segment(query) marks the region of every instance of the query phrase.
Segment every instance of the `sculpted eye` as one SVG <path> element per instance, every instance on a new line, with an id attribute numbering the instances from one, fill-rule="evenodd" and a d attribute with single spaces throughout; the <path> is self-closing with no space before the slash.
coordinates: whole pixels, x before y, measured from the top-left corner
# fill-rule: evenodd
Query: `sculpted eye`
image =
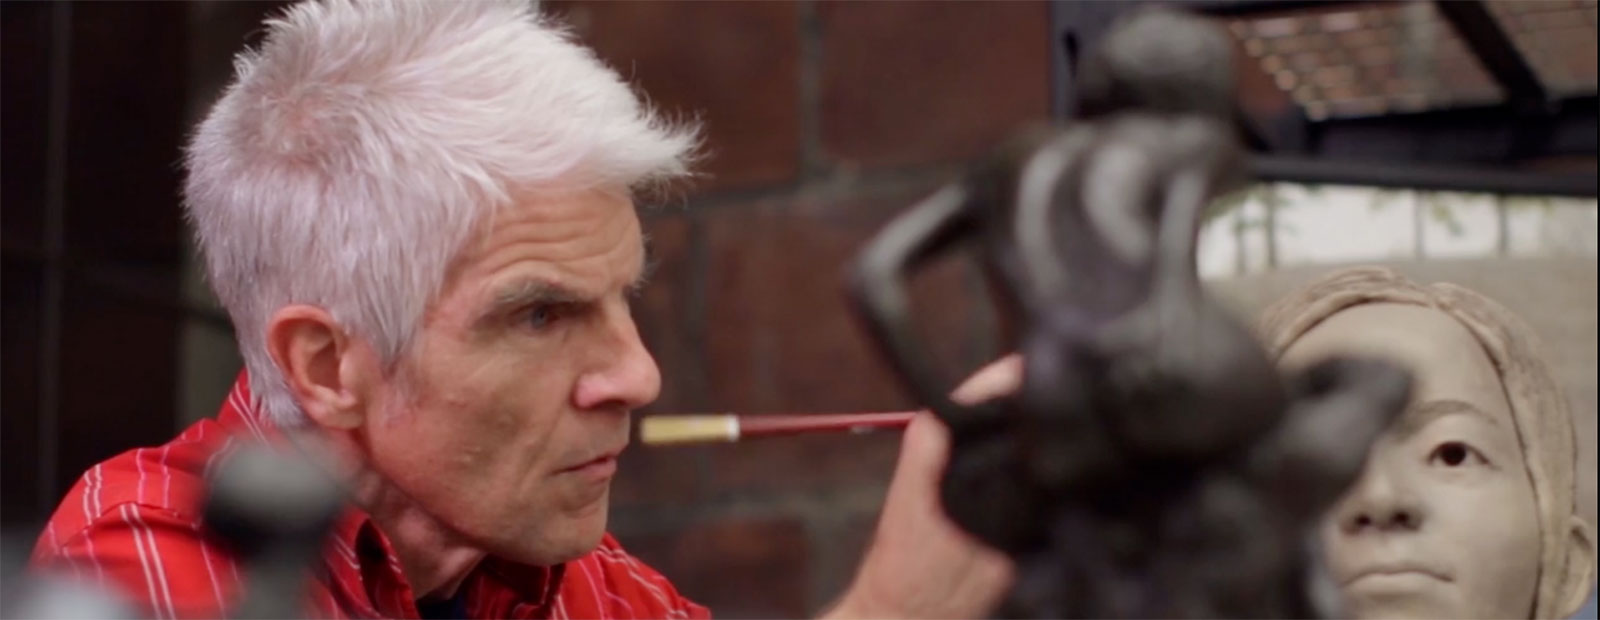
<path id="1" fill-rule="evenodd" d="M 1480 452 L 1463 442 L 1453 441 L 1439 444 L 1429 456 L 1429 463 L 1451 468 L 1461 467 L 1467 465 L 1485 465 L 1487 461 Z"/>

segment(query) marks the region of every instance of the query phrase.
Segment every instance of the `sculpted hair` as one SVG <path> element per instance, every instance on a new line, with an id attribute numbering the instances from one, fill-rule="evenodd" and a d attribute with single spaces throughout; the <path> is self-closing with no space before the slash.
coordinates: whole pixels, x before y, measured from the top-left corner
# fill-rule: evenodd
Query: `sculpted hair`
<path id="1" fill-rule="evenodd" d="M 266 324 L 275 311 L 291 303 L 325 308 L 343 327 L 372 345 L 390 369 L 404 353 L 430 301 L 440 293 L 450 263 L 512 198 L 595 187 L 638 188 L 685 176 L 699 143 L 697 127 L 669 123 L 645 105 L 625 83 L 567 32 L 520 1 L 471 2 L 315 0 L 294 5 L 267 23 L 263 44 L 236 57 L 234 80 L 198 127 L 186 149 L 185 203 L 213 288 L 233 321 L 254 393 L 265 411 L 280 424 L 295 425 L 304 419 L 265 347 Z"/>
<path id="2" fill-rule="evenodd" d="M 1534 331 L 1505 307 L 1473 291 L 1447 283 L 1419 285 L 1388 269 L 1373 266 L 1341 270 L 1322 276 L 1281 299 L 1265 310 L 1258 326 L 1270 353 L 1276 358 L 1318 324 L 1345 309 L 1369 303 L 1395 303 L 1422 306 L 1440 310 L 1467 328 L 1481 345 L 1499 374 L 1512 414 L 1540 512 L 1541 568 L 1533 613 L 1534 618 L 1566 617 L 1562 595 L 1574 586 L 1567 581 L 1569 520 L 1575 513 L 1576 452 L 1573 420 L 1565 394 L 1556 384 Z"/>

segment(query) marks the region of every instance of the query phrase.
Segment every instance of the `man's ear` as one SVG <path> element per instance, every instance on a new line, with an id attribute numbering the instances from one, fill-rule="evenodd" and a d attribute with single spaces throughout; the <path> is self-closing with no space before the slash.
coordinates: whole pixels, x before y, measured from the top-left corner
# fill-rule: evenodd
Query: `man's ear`
<path id="1" fill-rule="evenodd" d="M 1566 568 L 1567 573 L 1565 581 L 1566 591 L 1562 593 L 1558 617 L 1565 618 L 1574 615 L 1587 600 L 1595 579 L 1596 550 L 1595 533 L 1591 525 L 1579 515 L 1571 515 Z"/>
<path id="2" fill-rule="evenodd" d="M 269 319 L 266 342 L 269 354 L 282 373 L 286 384 L 306 415 L 319 426 L 332 429 L 353 429 L 364 423 L 364 407 L 375 361 L 358 340 L 350 337 L 325 309 L 307 305 L 291 305 L 280 309 Z"/>

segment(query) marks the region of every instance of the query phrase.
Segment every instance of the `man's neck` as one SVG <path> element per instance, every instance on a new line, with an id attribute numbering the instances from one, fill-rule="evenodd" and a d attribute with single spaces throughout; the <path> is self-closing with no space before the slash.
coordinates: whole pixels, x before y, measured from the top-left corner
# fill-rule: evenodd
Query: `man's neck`
<path id="1" fill-rule="evenodd" d="M 471 571 L 487 554 L 474 547 L 455 531 L 425 511 L 409 496 L 367 465 L 350 437 L 332 437 L 318 432 L 316 442 L 323 444 L 324 453 L 332 453 L 349 475 L 347 479 L 353 503 L 367 513 L 386 537 L 398 558 L 404 575 L 418 600 L 442 600 L 453 596 Z M 311 439 L 301 435 L 300 440 Z"/>
<path id="2" fill-rule="evenodd" d="M 365 510 L 388 539 L 400 562 L 402 569 L 418 600 L 451 598 L 469 573 L 486 554 L 468 543 L 452 530 L 420 508 L 409 497 L 368 469 L 355 486 L 355 502 Z"/>

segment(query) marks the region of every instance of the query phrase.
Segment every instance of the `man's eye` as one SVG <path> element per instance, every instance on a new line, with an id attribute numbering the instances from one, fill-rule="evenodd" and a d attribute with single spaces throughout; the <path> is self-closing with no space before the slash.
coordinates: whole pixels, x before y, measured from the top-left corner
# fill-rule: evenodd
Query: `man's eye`
<path id="1" fill-rule="evenodd" d="M 1429 456 L 1429 463 L 1451 468 L 1461 467 L 1467 465 L 1480 465 L 1487 464 L 1487 461 L 1480 452 L 1463 442 L 1452 441 L 1439 444 Z"/>
<path id="2" fill-rule="evenodd" d="M 555 321 L 559 316 L 558 308 L 553 305 L 546 304 L 533 307 L 528 313 L 528 323 L 530 327 L 537 329 L 546 327 L 551 323 Z"/>

